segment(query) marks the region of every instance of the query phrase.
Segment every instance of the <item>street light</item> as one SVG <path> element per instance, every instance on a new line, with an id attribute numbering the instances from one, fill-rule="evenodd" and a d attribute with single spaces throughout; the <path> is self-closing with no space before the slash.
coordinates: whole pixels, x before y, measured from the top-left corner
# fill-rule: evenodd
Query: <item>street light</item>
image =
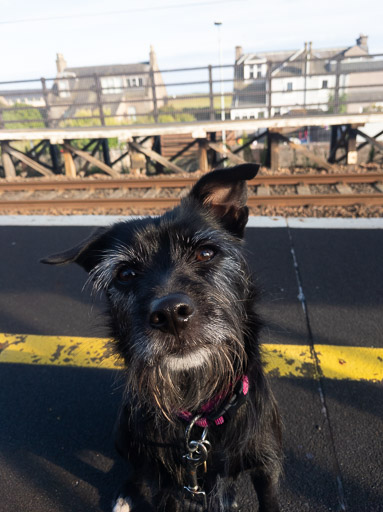
<path id="1" fill-rule="evenodd" d="M 222 21 L 217 21 L 213 23 L 217 27 L 218 39 L 219 58 L 220 76 L 220 86 L 221 108 L 221 120 L 224 121 L 225 119 L 225 111 L 224 92 L 223 83 L 222 60 L 222 56 L 221 35 L 221 31 Z M 223 128 L 222 133 L 222 139 L 223 147 L 226 148 L 226 132 Z"/>

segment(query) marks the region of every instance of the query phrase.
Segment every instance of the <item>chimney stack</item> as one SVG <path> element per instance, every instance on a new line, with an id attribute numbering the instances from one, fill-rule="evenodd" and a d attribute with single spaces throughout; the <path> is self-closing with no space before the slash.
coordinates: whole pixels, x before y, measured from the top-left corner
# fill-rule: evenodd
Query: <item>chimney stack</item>
<path id="1" fill-rule="evenodd" d="M 356 41 L 357 45 L 362 49 L 368 53 L 368 36 L 362 34 L 361 33 L 359 37 Z"/>
<path id="2" fill-rule="evenodd" d="M 242 46 L 236 46 L 235 49 L 235 61 L 238 61 L 239 59 L 243 54 L 243 50 Z"/>
<path id="3" fill-rule="evenodd" d="M 64 58 L 63 54 L 59 53 L 57 55 L 56 61 L 57 73 L 63 73 L 67 66 L 67 63 Z"/>
<path id="4" fill-rule="evenodd" d="M 150 55 L 149 53 L 150 59 L 150 68 L 154 70 L 158 70 L 158 64 L 156 54 L 153 45 L 150 45 Z"/>

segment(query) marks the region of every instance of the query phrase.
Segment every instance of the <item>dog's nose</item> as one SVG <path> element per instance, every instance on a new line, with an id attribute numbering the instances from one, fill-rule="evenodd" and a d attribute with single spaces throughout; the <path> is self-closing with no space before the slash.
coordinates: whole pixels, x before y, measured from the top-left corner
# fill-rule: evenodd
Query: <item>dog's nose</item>
<path id="1" fill-rule="evenodd" d="M 154 300 L 151 305 L 149 321 L 151 326 L 156 329 L 160 329 L 161 331 L 173 334 L 186 327 L 190 318 L 194 313 L 195 309 L 192 300 L 187 295 L 179 293 L 171 294 Z"/>

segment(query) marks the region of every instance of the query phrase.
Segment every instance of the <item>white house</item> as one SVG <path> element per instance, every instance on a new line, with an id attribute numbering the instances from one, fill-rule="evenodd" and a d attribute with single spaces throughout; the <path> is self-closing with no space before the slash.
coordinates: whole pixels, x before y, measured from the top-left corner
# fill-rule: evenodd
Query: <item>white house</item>
<path id="1" fill-rule="evenodd" d="M 312 43 L 306 43 L 301 50 L 243 54 L 241 47 L 236 47 L 235 74 L 232 106 L 230 114 L 231 119 L 247 119 L 299 114 L 305 112 L 360 112 L 383 105 L 383 59 L 373 57 L 368 53 L 367 36 L 361 35 L 354 46 L 342 48 L 312 49 Z"/>
<path id="2" fill-rule="evenodd" d="M 111 118 L 111 122 L 138 121 L 151 114 L 154 108 L 153 88 L 152 79 L 155 85 L 156 103 L 158 108 L 164 105 L 167 94 L 154 49 L 150 47 L 149 61 L 129 64 L 69 67 L 63 55 L 57 54 L 56 64 L 57 73 L 55 78 L 40 82 L 39 88 L 29 89 L 0 90 L 0 106 L 4 108 L 15 107 L 20 104 L 38 108 L 45 108 L 49 104 L 49 116 L 51 120 L 51 125 L 58 124 L 77 117 L 91 119 L 99 115 L 99 104 L 103 105 L 104 116 Z M 42 84 L 46 85 L 45 91 Z"/>
<path id="3" fill-rule="evenodd" d="M 57 74 L 52 88 L 49 93 L 49 103 L 53 117 L 60 119 L 71 119 L 77 116 L 92 114 L 91 105 L 94 111 L 98 109 L 98 104 L 102 102 L 105 114 L 110 117 L 114 117 L 120 121 L 125 119 L 132 121 L 140 120 L 142 115 L 149 115 L 153 110 L 153 91 L 150 74 L 152 70 L 155 85 L 157 104 L 158 108 L 164 104 L 163 99 L 166 95 L 166 90 L 158 67 L 157 58 L 152 46 L 149 61 L 140 63 L 75 67 L 68 67 L 62 54 L 57 54 L 56 64 Z"/>

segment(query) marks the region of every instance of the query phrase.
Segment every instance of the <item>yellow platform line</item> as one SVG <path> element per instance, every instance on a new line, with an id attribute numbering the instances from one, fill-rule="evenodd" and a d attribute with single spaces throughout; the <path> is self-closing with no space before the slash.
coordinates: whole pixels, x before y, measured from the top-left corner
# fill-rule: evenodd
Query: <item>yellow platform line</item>
<path id="1" fill-rule="evenodd" d="M 113 346 L 111 341 L 107 339 L 65 336 L 49 336 L 0 333 L 0 363 L 15 363 L 39 365 L 65 366 L 108 369 L 122 369 L 122 363 L 113 353 Z M 332 379 L 349 379 L 358 381 L 365 380 L 378 382 L 383 380 L 383 349 L 359 347 L 327 345 L 316 345 L 315 350 L 323 376 Z M 272 375 L 282 377 L 304 377 L 311 378 L 315 376 L 315 364 L 309 347 L 300 345 L 264 344 L 263 349 L 264 358 L 267 372 Z"/>

